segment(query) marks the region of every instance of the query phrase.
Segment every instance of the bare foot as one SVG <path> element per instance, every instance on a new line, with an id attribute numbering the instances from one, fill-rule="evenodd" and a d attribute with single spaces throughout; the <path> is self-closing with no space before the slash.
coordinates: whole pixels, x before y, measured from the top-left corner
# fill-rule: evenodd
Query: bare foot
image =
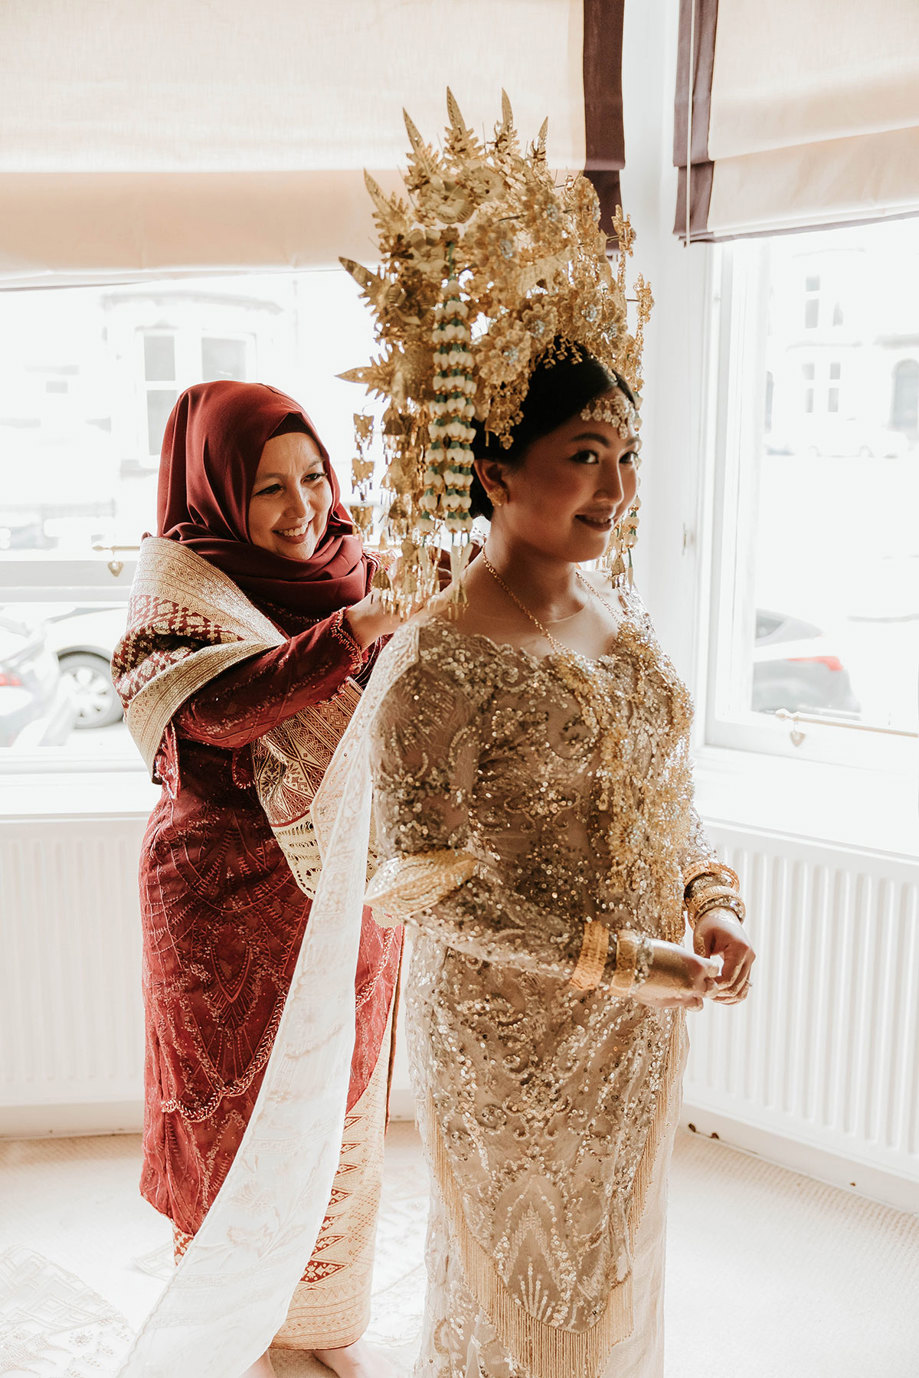
<path id="1" fill-rule="evenodd" d="M 245 1371 L 241 1378 L 276 1378 L 276 1374 L 267 1351 L 258 1361 Z"/>
<path id="2" fill-rule="evenodd" d="M 341 1378 L 397 1378 L 396 1371 L 383 1356 L 376 1352 L 362 1341 L 358 1341 L 346 1347 L 335 1349 L 314 1350 L 317 1359 Z"/>

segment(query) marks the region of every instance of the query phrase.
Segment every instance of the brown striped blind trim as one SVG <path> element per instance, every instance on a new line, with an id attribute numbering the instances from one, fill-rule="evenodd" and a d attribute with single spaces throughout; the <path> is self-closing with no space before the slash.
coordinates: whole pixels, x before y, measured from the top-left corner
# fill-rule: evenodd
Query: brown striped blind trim
<path id="1" fill-rule="evenodd" d="M 622 88 L 622 45 L 625 0 L 583 0 L 583 79 L 585 114 L 586 174 L 596 189 L 600 202 L 602 228 L 612 237 L 612 219 L 617 205 L 621 204 L 620 173 L 625 163 Z"/>
<path id="2" fill-rule="evenodd" d="M 711 197 L 714 164 L 709 160 L 708 148 L 718 0 L 680 0 L 674 127 L 673 162 L 679 170 L 678 193 L 674 233 L 686 240 L 686 187 L 690 184 L 690 241 L 712 239 L 708 229 L 708 215 Z M 692 112 L 691 139 L 687 172 L 687 142 L 689 138 L 690 108 Z"/>

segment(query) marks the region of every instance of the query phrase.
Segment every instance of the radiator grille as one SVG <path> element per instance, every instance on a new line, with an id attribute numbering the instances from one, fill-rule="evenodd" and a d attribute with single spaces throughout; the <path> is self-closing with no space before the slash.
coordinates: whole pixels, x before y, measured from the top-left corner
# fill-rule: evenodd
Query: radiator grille
<path id="1" fill-rule="evenodd" d="M 0 967 L 0 1107 L 77 1105 L 83 1102 L 140 1102 L 142 1095 L 142 1011 L 140 987 L 140 932 L 136 866 L 144 824 L 121 820 L 60 821 L 35 820 L 0 827 L 0 924 L 4 959 Z"/>
<path id="2" fill-rule="evenodd" d="M 744 1007 L 708 1008 L 690 1022 L 692 1048 L 685 1086 L 686 1100 L 696 1105 L 834 1153 L 857 1159 L 902 1176 L 919 1177 L 919 862 L 716 827 L 712 833 L 722 855 L 741 875 L 749 913 L 747 924 L 758 951 L 752 996 Z"/>

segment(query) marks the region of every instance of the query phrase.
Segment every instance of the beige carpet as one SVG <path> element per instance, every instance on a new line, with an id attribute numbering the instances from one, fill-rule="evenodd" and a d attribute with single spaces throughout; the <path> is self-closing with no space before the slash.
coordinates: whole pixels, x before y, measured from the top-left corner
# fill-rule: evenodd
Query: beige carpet
<path id="1" fill-rule="evenodd" d="M 919 1220 L 686 1134 L 678 1138 L 672 1178 L 667 1292 L 668 1378 L 917 1378 L 919 1374 Z M 115 1323 L 118 1312 L 135 1327 L 151 1306 L 169 1268 L 169 1228 L 137 1195 L 139 1139 L 124 1137 L 0 1143 L 0 1255 L 14 1247 L 49 1261 L 64 1292 L 80 1283 L 79 1315 L 91 1319 L 96 1310 Z M 414 1129 L 398 1123 L 390 1131 L 371 1336 L 408 1374 L 419 1331 L 423 1300 L 424 1174 Z M 77 1372 L 63 1349 L 34 1360 L 34 1338 L 22 1333 L 16 1341 L 31 1356 L 29 1369 L 15 1366 L 8 1322 L 0 1374 L 28 1372 L 54 1378 Z M 279 1378 L 305 1378 L 321 1371 L 295 1355 L 277 1355 Z"/>

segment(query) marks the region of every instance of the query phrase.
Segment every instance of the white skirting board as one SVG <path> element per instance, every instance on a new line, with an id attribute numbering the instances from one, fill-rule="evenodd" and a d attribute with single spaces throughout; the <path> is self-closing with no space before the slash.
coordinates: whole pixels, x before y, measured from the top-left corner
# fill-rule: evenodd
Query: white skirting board
<path id="1" fill-rule="evenodd" d="M 690 1022 L 692 1050 L 685 1083 L 684 1121 L 739 1147 L 902 1207 L 919 1202 L 919 862 L 717 824 L 710 829 L 722 854 L 742 875 L 749 913 L 748 926 L 760 955 L 755 968 L 753 993 L 745 1006 L 707 1009 Z M 129 817 L 0 820 L 0 1137 L 137 1131 L 141 1123 L 143 1057 L 137 864 L 145 819 Z M 411 1118 L 412 1105 L 404 1047 L 398 1052 L 391 1110 L 396 1118 Z"/>

